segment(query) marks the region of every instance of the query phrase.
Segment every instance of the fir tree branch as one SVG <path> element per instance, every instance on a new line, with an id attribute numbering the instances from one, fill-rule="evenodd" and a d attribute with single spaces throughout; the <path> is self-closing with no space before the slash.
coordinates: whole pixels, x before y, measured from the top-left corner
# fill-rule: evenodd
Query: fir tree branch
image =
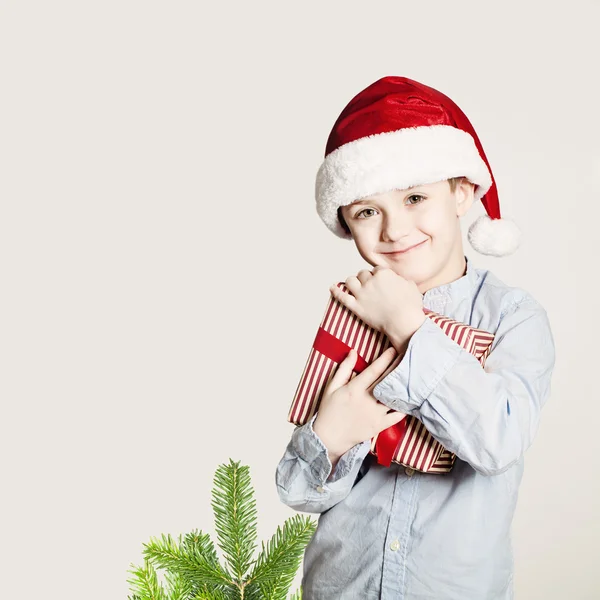
<path id="1" fill-rule="evenodd" d="M 258 588 L 264 599 L 269 600 L 284 600 L 302 559 L 304 550 L 316 530 L 316 522 L 309 517 L 295 515 L 285 521 L 283 528 L 278 527 L 276 532 L 269 541 L 267 548 L 263 542 L 261 552 L 258 557 L 254 569 L 246 582 L 253 591 Z"/>
<path id="2" fill-rule="evenodd" d="M 156 571 L 148 560 L 144 560 L 144 567 L 133 565 L 134 569 L 127 571 L 134 575 L 134 579 L 126 579 L 131 586 L 131 591 L 135 593 L 134 598 L 141 600 L 167 600 L 162 586 L 158 580 Z"/>
<path id="3" fill-rule="evenodd" d="M 190 579 L 217 586 L 222 585 L 229 586 L 234 583 L 229 575 L 219 564 L 210 551 L 211 542 L 205 538 L 199 538 L 199 543 L 197 547 L 193 548 L 176 543 L 170 534 L 161 534 L 161 540 L 151 537 L 150 542 L 144 545 L 144 556 L 160 567 L 170 571 L 179 573 Z"/>
<path id="4" fill-rule="evenodd" d="M 183 540 L 180 544 L 181 549 L 189 555 L 195 555 L 191 560 L 198 561 L 198 555 L 204 556 L 207 561 L 218 565 L 218 559 L 212 542 L 208 534 L 204 534 L 200 531 L 195 529 L 185 535 Z M 192 585 L 192 595 L 189 600 L 229 600 L 225 593 L 228 588 L 226 585 L 208 585 L 195 574 L 189 577 Z M 227 574 L 229 584 L 232 578 Z"/>
<path id="5" fill-rule="evenodd" d="M 165 574 L 165 579 L 167 586 L 167 596 L 168 600 L 187 600 L 192 592 L 192 587 L 191 582 L 179 573 L 178 572 L 172 573 L 167 571 Z"/>
<path id="6" fill-rule="evenodd" d="M 229 600 L 230 596 L 226 596 L 224 592 L 220 590 L 206 591 L 207 590 L 194 593 L 190 596 L 189 600 Z"/>
<path id="7" fill-rule="evenodd" d="M 257 560 L 251 560 L 256 544 L 256 510 L 248 467 L 230 459 L 229 464 L 221 465 L 215 474 L 212 500 L 219 546 L 223 551 L 231 571 L 220 564 L 213 544 L 208 535 L 196 530 L 175 541 L 171 535 L 163 535 L 159 538 L 151 538 L 149 543 L 144 545 L 145 567 L 131 571 L 135 577 L 127 582 L 133 585 L 134 596 L 128 596 L 128 600 L 284 600 L 302 559 L 303 550 L 316 530 L 316 523 L 307 517 L 296 515 L 287 520 L 282 529 L 278 527 L 266 548 L 264 544 Z M 163 588 L 151 563 L 166 570 L 167 593 Z M 302 586 L 290 600 L 302 600 Z M 252 567 L 252 573 L 247 577 L 247 571 Z"/>
<path id="8" fill-rule="evenodd" d="M 302 587 L 300 587 L 290 598 L 290 600 L 302 600 Z"/>
<path id="9" fill-rule="evenodd" d="M 218 544 L 225 556 L 235 581 L 242 587 L 246 574 L 253 562 L 252 557 L 255 551 L 257 534 L 256 530 L 257 514 L 248 466 L 240 466 L 240 461 L 234 461 L 230 458 L 229 464 L 220 465 L 217 469 L 214 478 L 212 496 L 212 505 L 215 517 L 215 527 L 217 534 Z"/>

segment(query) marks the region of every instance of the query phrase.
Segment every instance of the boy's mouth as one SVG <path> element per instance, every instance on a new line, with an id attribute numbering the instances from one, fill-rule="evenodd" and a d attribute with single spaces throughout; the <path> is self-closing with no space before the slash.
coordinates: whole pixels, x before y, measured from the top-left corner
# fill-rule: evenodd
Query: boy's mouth
<path id="1" fill-rule="evenodd" d="M 423 240 L 423 241 L 413 245 L 405 249 L 397 250 L 398 251 L 387 252 L 381 253 L 383 254 L 392 256 L 401 255 L 406 253 L 413 249 L 421 246 L 429 240 Z"/>

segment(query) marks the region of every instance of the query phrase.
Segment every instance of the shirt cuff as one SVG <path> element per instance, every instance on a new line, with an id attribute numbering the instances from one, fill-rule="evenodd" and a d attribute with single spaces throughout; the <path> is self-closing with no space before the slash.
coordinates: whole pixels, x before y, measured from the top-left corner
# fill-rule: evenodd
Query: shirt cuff
<path id="1" fill-rule="evenodd" d="M 373 391 L 374 397 L 390 408 L 415 417 L 421 405 L 433 391 L 445 376 L 459 360 L 461 353 L 466 352 L 461 346 L 444 333 L 442 329 L 428 317 L 411 337 L 405 354 L 395 369 L 374 386 Z"/>
<path id="2" fill-rule="evenodd" d="M 303 425 L 296 428 L 292 435 L 292 445 L 298 456 L 308 463 L 312 475 L 322 486 L 327 482 L 334 482 L 348 474 L 358 458 L 364 458 L 368 452 L 371 444 L 370 440 L 357 444 L 351 448 L 339 458 L 335 470 L 329 479 L 332 469 L 332 464 L 325 445 L 321 439 L 314 431 L 312 426 L 317 416 L 317 412 L 311 419 Z"/>

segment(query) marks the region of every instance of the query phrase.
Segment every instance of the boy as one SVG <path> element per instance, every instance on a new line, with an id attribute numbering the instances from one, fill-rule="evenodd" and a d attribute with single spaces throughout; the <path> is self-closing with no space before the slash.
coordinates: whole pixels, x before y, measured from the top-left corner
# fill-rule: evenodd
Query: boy
<path id="1" fill-rule="evenodd" d="M 332 285 L 331 293 L 369 325 L 386 333 L 397 353 L 389 349 L 351 380 L 354 351 L 341 363 L 326 388 L 318 412 L 304 425 L 296 428 L 275 473 L 280 500 L 296 510 L 320 514 L 317 530 L 304 552 L 303 600 L 505 600 L 513 598 L 513 560 L 510 530 L 523 470 L 523 456 L 538 429 L 541 410 L 549 395 L 555 348 L 545 309 L 524 290 L 506 285 L 489 271 L 477 268 L 464 256 L 459 220 L 476 200 L 482 200 L 487 214 L 475 221 L 469 231 L 469 241 L 479 253 L 503 257 L 517 249 L 519 229 L 500 215 L 498 197 L 487 159 L 469 120 L 450 99 L 432 88 L 403 77 L 384 77 L 364 89 L 345 107 L 333 127 L 316 183 L 317 210 L 323 221 L 340 238 L 353 239 L 360 254 L 374 269 L 361 271 L 345 281 L 349 294 Z M 416 416 L 444 447 L 457 456 L 453 469 L 445 474 L 421 473 L 394 463 L 385 468 L 369 453 L 371 437 L 406 416 Z M 423 307 L 496 335 L 485 368 L 423 314 Z"/>

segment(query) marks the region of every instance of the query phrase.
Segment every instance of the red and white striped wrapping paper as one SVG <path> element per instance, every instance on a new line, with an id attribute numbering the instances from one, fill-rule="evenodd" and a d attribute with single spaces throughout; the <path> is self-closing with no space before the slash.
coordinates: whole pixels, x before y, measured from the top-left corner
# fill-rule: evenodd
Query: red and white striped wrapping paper
<path id="1" fill-rule="evenodd" d="M 309 421 L 318 409 L 323 394 L 338 365 L 344 360 L 351 348 L 355 348 L 358 356 L 351 378 L 356 376 L 391 345 L 387 336 L 369 326 L 331 295 L 317 333 L 288 414 L 288 421 L 300 426 Z M 423 472 L 434 473 L 444 473 L 452 470 L 456 456 L 444 448 L 427 430 L 419 420 L 409 415 L 401 421 L 372 438 L 370 453 L 378 457 L 378 463 L 389 466 L 391 461 Z M 424 308 L 425 315 L 439 326 L 448 336 L 477 358 L 483 366 L 490 351 L 494 335 L 448 318 Z M 342 291 L 350 293 L 342 281 L 336 284 Z"/>

